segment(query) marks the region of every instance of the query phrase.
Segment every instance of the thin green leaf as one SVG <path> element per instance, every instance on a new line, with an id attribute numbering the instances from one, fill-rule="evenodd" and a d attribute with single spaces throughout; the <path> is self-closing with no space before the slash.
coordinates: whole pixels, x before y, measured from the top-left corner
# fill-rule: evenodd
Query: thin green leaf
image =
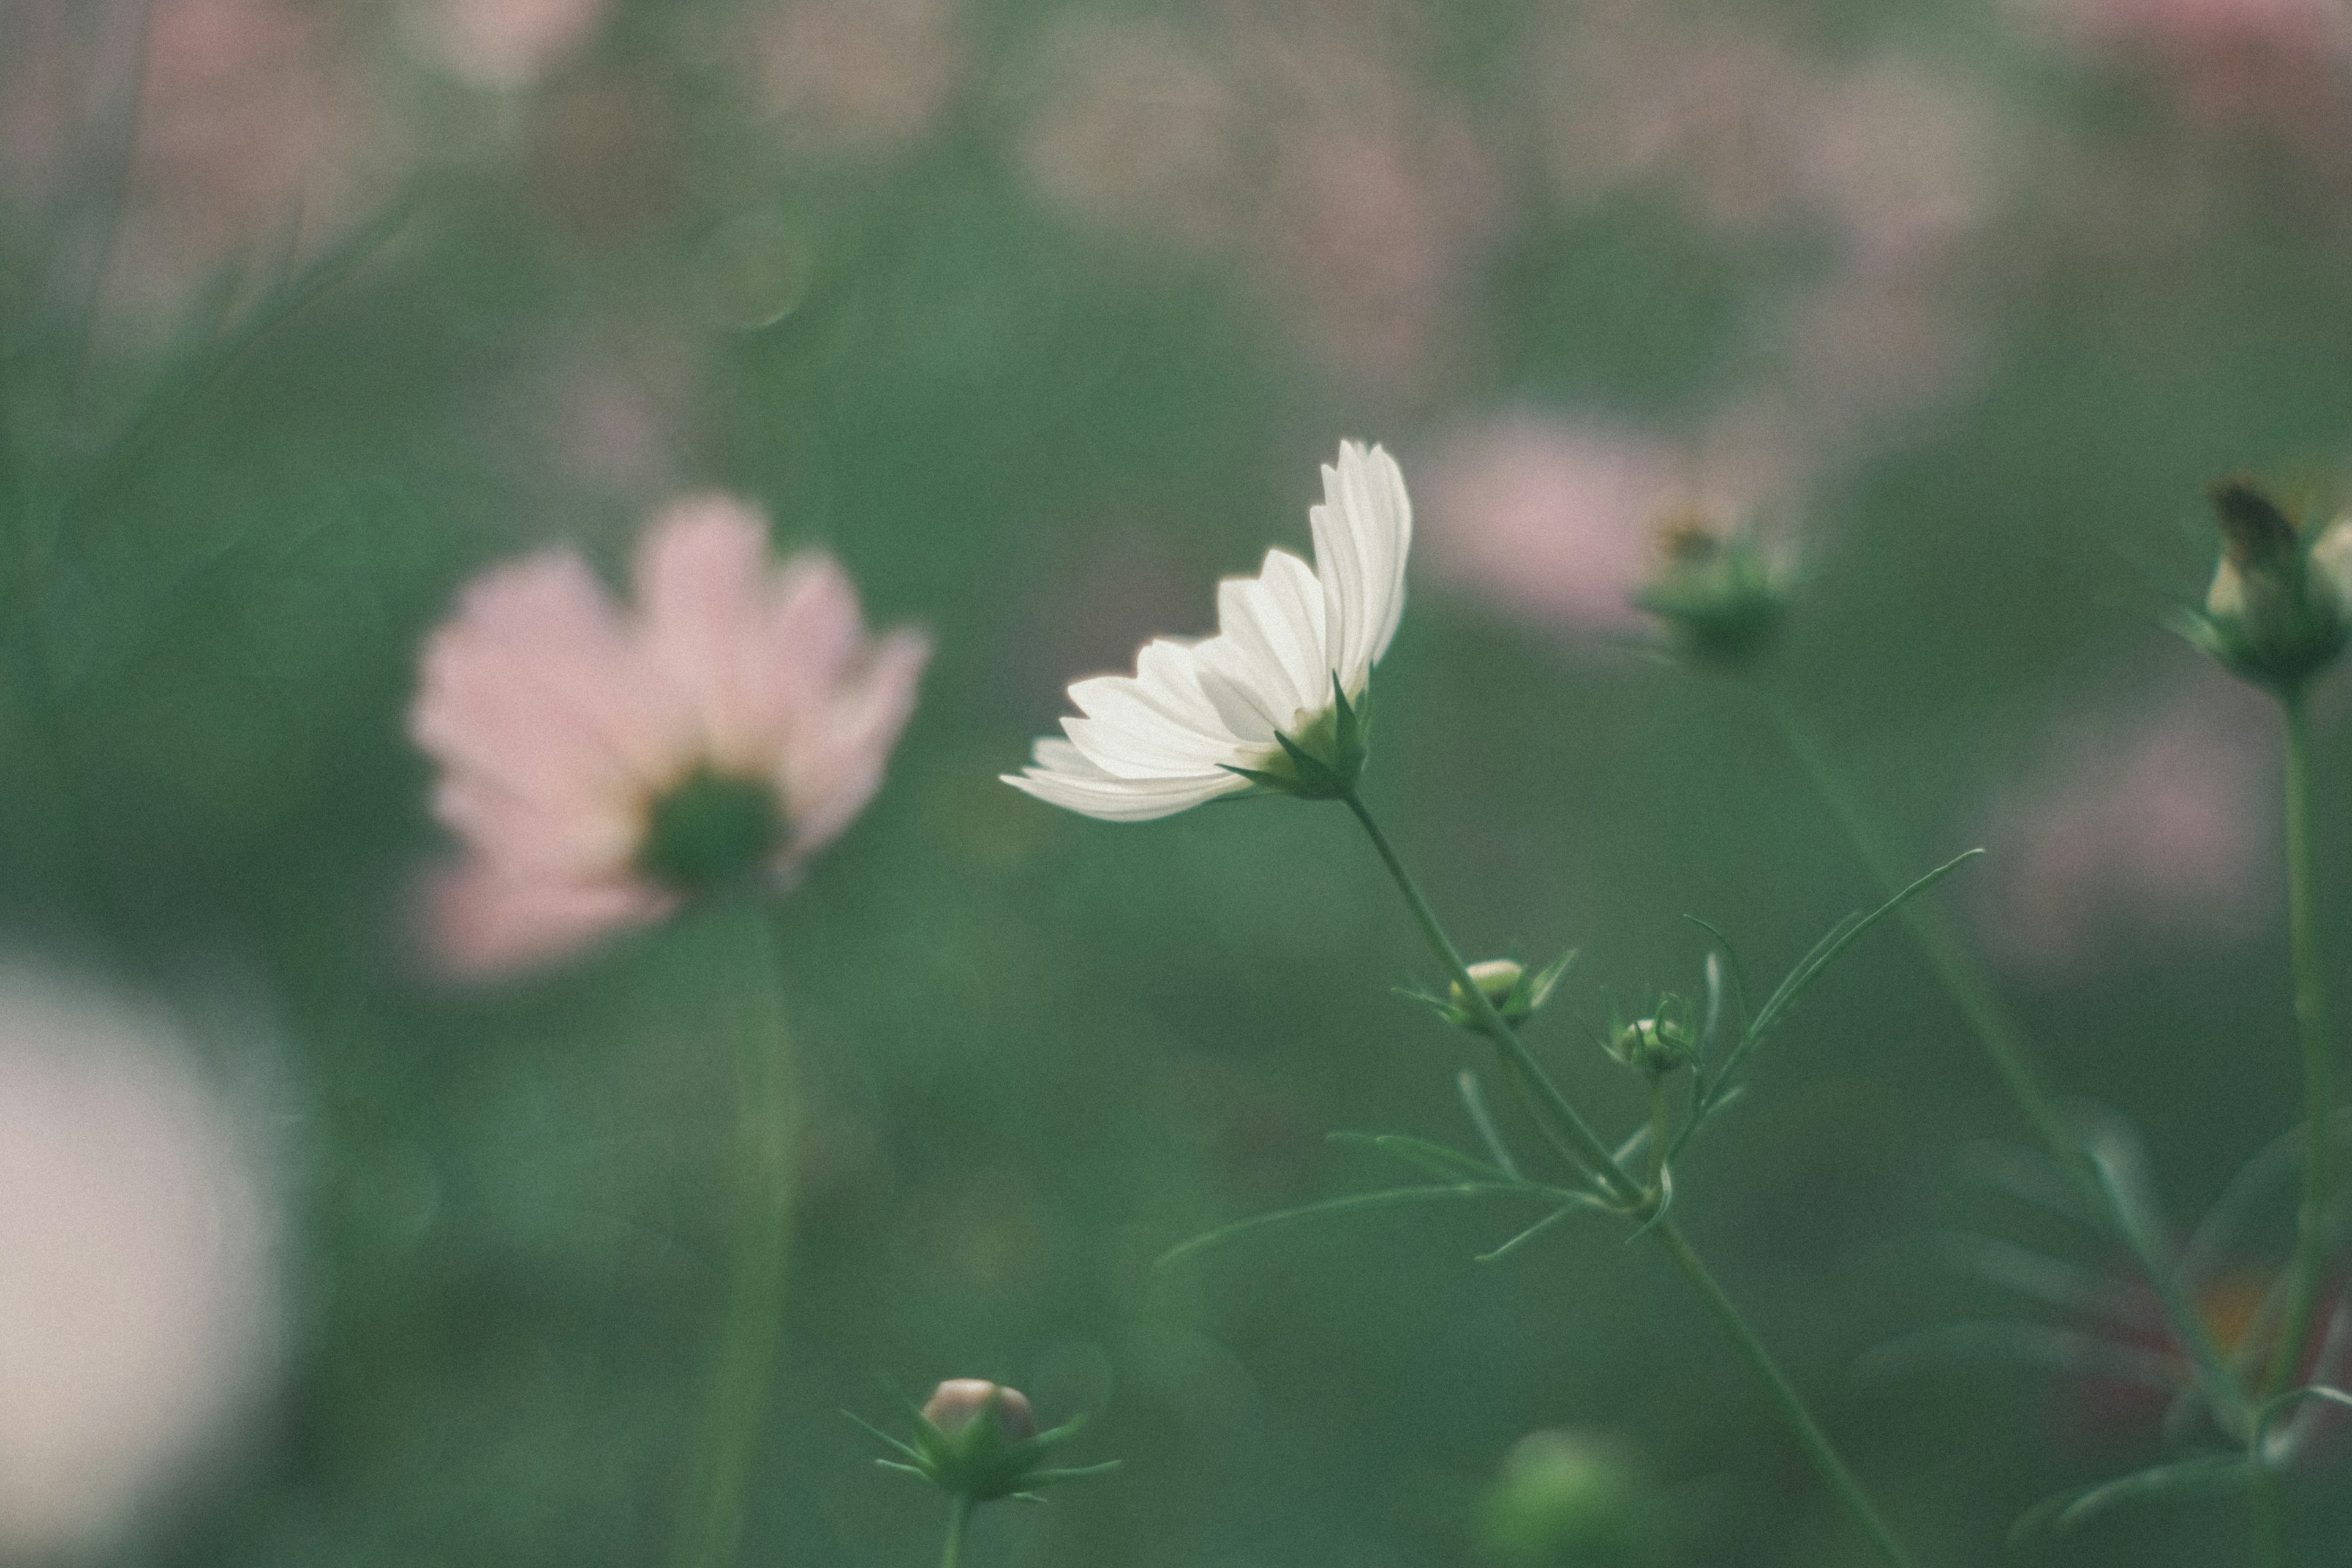
<path id="1" fill-rule="evenodd" d="M 2271 1187 L 2289 1180 L 2300 1165 L 2306 1132 L 2299 1126 L 2281 1134 L 2246 1161 L 2233 1175 L 2183 1248 L 2180 1267 L 2185 1279 L 2204 1279 L 2232 1249 Z M 2340 1142 L 2352 1137 L 2352 1107 L 2344 1107 L 2335 1114 L 2335 1135 Z"/>
<path id="2" fill-rule="evenodd" d="M 1089 1466 L 1052 1468 L 1033 1471 L 1026 1479 L 1032 1486 L 1041 1486 L 1100 1475 L 1121 1468 L 1123 1461 L 1115 1459 Z"/>
<path id="3" fill-rule="evenodd" d="M 1178 1246 L 1159 1259 L 1156 1267 L 1165 1269 L 1215 1246 L 1263 1229 L 1318 1218 L 1437 1202 L 1498 1197 L 1522 1197 L 1539 1193 L 1552 1196 L 1547 1190 L 1524 1184 L 1489 1185 L 1465 1184 L 1456 1185 L 1392 1189 L 1342 1197 L 1234 1222 Z"/>
<path id="4" fill-rule="evenodd" d="M 1706 998 L 1702 1025 L 1696 1049 L 1696 1061 L 1701 1073 L 1711 1059 L 1719 1035 L 1724 1008 L 1724 976 L 1722 961 L 1719 952 L 1710 951 L 1706 955 L 1704 966 Z"/>
<path id="5" fill-rule="evenodd" d="M 1466 1180 L 1507 1184 L 1517 1177 L 1468 1155 L 1439 1144 L 1406 1135 L 1340 1131 L 1327 1135 L 1329 1142 L 1368 1148 L 1400 1160 L 1436 1176 L 1456 1182 Z"/>
<path id="6" fill-rule="evenodd" d="M 2255 1472 L 2242 1456 L 2234 1453 L 2205 1455 L 2154 1467 L 2098 1485 L 2058 1494 L 2026 1512 L 2011 1530 L 2012 1542 L 2045 1529 L 2070 1529 L 2118 1505 L 2189 1492 L 2213 1490 L 2246 1483 Z"/>
<path id="7" fill-rule="evenodd" d="M 1465 1111 L 1497 1168 L 1515 1180 L 1524 1179 L 1500 1134 L 1487 1105 L 1481 1082 L 1474 1071 L 1465 1068 L 1457 1075 L 1457 1089 Z"/>
<path id="8" fill-rule="evenodd" d="M 903 1455 L 908 1459 L 919 1462 L 923 1456 L 911 1447 L 880 1429 L 852 1412 L 845 1410 L 839 1413 L 894 1451 Z"/>
<path id="9" fill-rule="evenodd" d="M 1739 1101 L 1747 1092 L 1746 1084 L 1735 1083 L 1722 1089 L 1695 1110 L 1678 1132 L 1669 1151 L 1668 1163 L 1672 1163 L 1678 1160 L 1693 1135 L 1702 1127 Z"/>
<path id="10" fill-rule="evenodd" d="M 2051 1256 L 2008 1241 L 1962 1233 L 1950 1233 L 1940 1238 L 1940 1249 L 1952 1267 L 2019 1295 L 2075 1315 L 2101 1317 L 2121 1328 L 2142 1332 L 2160 1329 L 2160 1316 L 2148 1309 L 2143 1298 L 2121 1288 L 2116 1279 L 2074 1262 Z"/>
<path id="11" fill-rule="evenodd" d="M 1497 1262 L 1512 1255 L 1536 1238 L 1567 1219 L 1582 1208 L 1606 1213 L 1613 1212 L 1609 1205 L 1595 1196 L 1561 1206 L 1489 1251 L 1475 1256 L 1475 1261 L 1483 1264 Z"/>
<path id="12" fill-rule="evenodd" d="M 1828 934 L 1793 968 L 1761 1009 L 1715 1079 L 1724 1082 L 1763 1040 L 1821 975 L 1873 927 L 1969 861 L 1986 852 L 1974 847 L 1927 872 L 1867 914 L 1850 915 L 1835 924 Z"/>
<path id="13" fill-rule="evenodd" d="M 878 1467 L 897 1472 L 909 1475 L 927 1480 L 930 1479 L 927 1473 L 914 1466 L 885 1458 L 877 1458 L 872 1461 Z"/>
<path id="14" fill-rule="evenodd" d="M 1711 922 L 1694 915 L 1685 914 L 1680 918 L 1706 932 L 1727 961 L 1732 984 L 1732 994 L 1737 1007 L 1741 1031 L 1745 1034 L 1751 1017 L 1749 1007 L 1750 988 L 1744 964 L 1727 936 Z"/>

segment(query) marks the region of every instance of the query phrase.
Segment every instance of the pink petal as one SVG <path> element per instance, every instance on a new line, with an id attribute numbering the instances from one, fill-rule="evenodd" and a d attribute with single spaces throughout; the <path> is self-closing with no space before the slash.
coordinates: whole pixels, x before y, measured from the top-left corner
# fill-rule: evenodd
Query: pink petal
<path id="1" fill-rule="evenodd" d="M 753 769 L 772 746 L 777 731 L 775 695 L 761 683 L 758 659 L 769 595 L 767 529 L 758 511 L 725 495 L 702 495 L 675 502 L 651 528 L 639 548 L 635 579 L 640 601 L 637 631 L 644 647 L 691 712 L 709 759 L 724 767 Z"/>
<path id="2" fill-rule="evenodd" d="M 621 931 L 657 921 L 674 910 L 677 900 L 649 884 L 631 878 L 585 881 L 514 874 L 477 861 L 462 863 L 436 874 L 426 886 L 424 901 L 426 945 L 436 964 L 452 975 L 478 978 L 544 965 Z"/>
<path id="3" fill-rule="evenodd" d="M 840 690 L 824 713 L 798 730 L 781 760 L 780 783 L 794 824 L 791 858 L 797 861 L 817 851 L 845 830 L 878 790 L 891 750 L 914 710 L 920 675 L 931 653 L 929 638 L 914 631 L 898 631 L 880 640 L 855 682 Z"/>

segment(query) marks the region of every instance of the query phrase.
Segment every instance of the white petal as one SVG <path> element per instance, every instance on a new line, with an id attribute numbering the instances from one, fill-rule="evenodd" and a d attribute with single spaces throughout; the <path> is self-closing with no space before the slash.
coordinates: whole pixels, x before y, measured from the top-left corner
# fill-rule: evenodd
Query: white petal
<path id="1" fill-rule="evenodd" d="M 1328 655 L 1350 695 L 1360 690 L 1394 636 L 1403 608 L 1405 567 L 1412 531 L 1411 502 L 1396 463 L 1380 446 L 1368 450 L 1353 441 L 1342 443 L 1337 465 L 1323 468 L 1326 501 L 1310 511 L 1318 558 L 1318 574 L 1325 587 Z"/>
<path id="2" fill-rule="evenodd" d="M 1322 595 L 1310 569 L 1294 556 L 1270 550 L 1258 577 L 1224 580 L 1219 590 L 1219 639 L 1231 646 L 1222 652 L 1245 656 L 1246 664 L 1220 658 L 1219 666 L 1232 678 L 1247 685 L 1276 728 L 1287 728 L 1300 708 L 1318 706 L 1318 695 L 1328 685 L 1320 605 L 1307 606 Z"/>
<path id="3" fill-rule="evenodd" d="M 1130 779 L 1114 777 L 1095 765 L 1072 743 L 1046 737 L 1036 743 L 1034 763 L 1020 774 L 1001 775 L 1003 781 L 1047 803 L 1109 821 L 1144 821 L 1172 815 L 1218 796 L 1247 787 L 1247 781 L 1235 774 L 1219 772 L 1178 778 Z"/>

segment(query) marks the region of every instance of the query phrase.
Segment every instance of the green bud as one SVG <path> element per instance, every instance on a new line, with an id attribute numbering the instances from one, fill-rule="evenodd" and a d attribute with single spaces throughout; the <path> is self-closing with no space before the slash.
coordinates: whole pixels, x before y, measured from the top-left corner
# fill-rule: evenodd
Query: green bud
<path id="1" fill-rule="evenodd" d="M 1634 596 L 1634 605 L 1664 624 L 1672 651 L 1690 663 L 1727 670 L 1741 669 L 1758 661 L 1775 643 L 1787 616 L 1789 592 L 1786 570 L 1776 564 L 1751 532 L 1724 529 L 1696 513 L 1673 517 L 1660 525 L 1657 534 L 1659 567 Z"/>
<path id="2" fill-rule="evenodd" d="M 1635 1021 L 1619 1027 L 1610 1047 L 1611 1054 L 1621 1062 L 1654 1078 L 1690 1065 L 1693 1059 L 1689 1033 L 1681 1021 L 1663 1006 L 1657 1016 Z"/>
<path id="3" fill-rule="evenodd" d="M 1045 1468 L 1044 1461 L 1051 1450 L 1078 1433 L 1077 1420 L 1040 1433 L 1029 1400 L 1018 1390 L 981 1379 L 954 1379 L 940 1383 L 918 1414 L 913 1443 L 904 1444 L 877 1431 L 874 1433 L 899 1458 L 877 1460 L 885 1467 L 920 1477 L 946 1491 L 980 1502 L 1034 1493 L 1045 1486 L 1116 1468 L 1108 1464 L 1076 1469 Z"/>
<path id="4" fill-rule="evenodd" d="M 1524 966 L 1513 959 L 1482 961 L 1467 966 L 1467 973 L 1477 988 L 1500 1013 L 1511 1003 L 1525 975 Z M 1471 1004 L 1461 984 L 1457 981 L 1449 987 L 1449 994 L 1454 1006 L 1466 1010 Z M 1512 1016 L 1507 1012 L 1503 1013 L 1507 1019 Z"/>
<path id="5" fill-rule="evenodd" d="M 2185 630 L 2191 639 L 2235 675 L 2282 694 L 2294 693 L 2338 658 L 2352 635 L 2352 616 L 2347 616 L 2347 570 L 2352 563 L 2352 521 L 2341 519 L 2316 530 L 2301 525 L 2249 479 L 2232 478 L 2217 482 L 2209 492 L 2222 535 L 2222 552 L 2200 613 L 2193 616 Z"/>
<path id="6" fill-rule="evenodd" d="M 1279 751 L 1256 769 L 1227 765 L 1227 771 L 1240 774 L 1263 790 L 1311 800 L 1343 799 L 1352 792 L 1369 759 L 1370 694 L 1368 687 L 1352 703 L 1334 675 L 1332 686 L 1334 703 L 1294 736 L 1279 732 L 1275 736 Z"/>
<path id="7" fill-rule="evenodd" d="M 1483 961 L 1466 965 L 1469 977 L 1496 1014 L 1507 1023 L 1517 1024 L 1547 1004 L 1576 956 L 1572 950 L 1537 973 L 1529 973 L 1518 961 L 1507 959 Z M 1406 993 L 1428 1004 L 1449 1023 L 1476 1033 L 1484 1027 L 1468 994 L 1458 981 L 1450 984 L 1444 997 L 1419 991 Z"/>
<path id="8" fill-rule="evenodd" d="M 1480 1505 L 1476 1531 L 1483 1555 L 1516 1568 L 1637 1568 L 1660 1562 L 1660 1519 L 1635 1466 L 1622 1446 L 1602 1435 L 1550 1429 L 1529 1434 L 1510 1450 Z"/>

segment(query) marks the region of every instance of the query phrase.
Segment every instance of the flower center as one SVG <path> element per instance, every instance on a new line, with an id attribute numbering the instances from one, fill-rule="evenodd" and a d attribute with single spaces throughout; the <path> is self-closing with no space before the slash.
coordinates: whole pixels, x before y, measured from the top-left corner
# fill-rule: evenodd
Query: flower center
<path id="1" fill-rule="evenodd" d="M 765 781 L 698 769 L 653 802 L 636 865 L 646 875 L 684 892 L 699 892 L 758 871 L 783 847 L 786 826 L 772 786 Z"/>

